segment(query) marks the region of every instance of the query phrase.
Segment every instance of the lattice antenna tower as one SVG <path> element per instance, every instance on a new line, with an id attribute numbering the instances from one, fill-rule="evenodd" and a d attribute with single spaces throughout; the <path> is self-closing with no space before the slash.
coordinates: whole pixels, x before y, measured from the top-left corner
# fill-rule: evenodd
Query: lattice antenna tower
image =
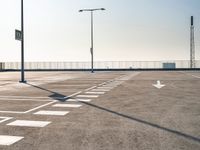
<path id="1" fill-rule="evenodd" d="M 190 68 L 195 68 L 195 48 L 194 33 L 194 18 L 195 17 L 191 16 L 191 20 L 190 35 Z"/>

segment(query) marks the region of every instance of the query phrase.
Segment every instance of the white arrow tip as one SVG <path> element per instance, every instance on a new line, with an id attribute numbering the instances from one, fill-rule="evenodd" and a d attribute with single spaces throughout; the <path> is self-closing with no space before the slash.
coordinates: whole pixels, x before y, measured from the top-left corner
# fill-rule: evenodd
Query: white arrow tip
<path id="1" fill-rule="evenodd" d="M 162 84 L 161 84 L 160 80 L 157 80 L 157 84 L 153 84 L 153 86 L 159 89 L 160 89 L 166 85 Z"/>

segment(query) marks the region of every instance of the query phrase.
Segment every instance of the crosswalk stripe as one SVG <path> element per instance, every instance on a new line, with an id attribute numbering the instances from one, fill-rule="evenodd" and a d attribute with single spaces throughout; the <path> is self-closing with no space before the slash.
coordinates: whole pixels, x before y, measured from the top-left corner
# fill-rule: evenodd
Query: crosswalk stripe
<path id="1" fill-rule="evenodd" d="M 100 96 L 98 95 L 77 95 L 76 97 L 89 98 L 96 98 Z"/>
<path id="2" fill-rule="evenodd" d="M 71 108 L 69 107 L 74 108 L 78 108 L 82 106 L 83 105 L 75 104 L 56 104 L 52 106 L 55 107 L 66 107 Z"/>
<path id="3" fill-rule="evenodd" d="M 50 111 L 43 110 L 39 111 L 33 114 L 38 115 L 49 115 L 62 116 L 66 115 L 66 114 L 70 112 L 68 111 Z"/>
<path id="4" fill-rule="evenodd" d="M 107 92 L 111 90 L 109 89 L 94 89 L 90 91 L 97 92 Z"/>
<path id="5" fill-rule="evenodd" d="M 6 125 L 12 126 L 16 126 L 29 127 L 44 127 L 51 123 L 52 122 L 44 121 L 37 121 L 23 120 L 17 120 L 13 122 L 12 122 Z"/>
<path id="6" fill-rule="evenodd" d="M 23 139 L 25 137 L 18 136 L 14 136 L 4 135 L 0 135 L 0 145 L 4 146 L 8 146 L 13 144 Z"/>
<path id="7" fill-rule="evenodd" d="M 67 99 L 67 102 L 78 102 L 76 101 L 85 102 L 90 102 L 92 100 L 90 99 L 79 99 L 75 98 L 77 99 Z"/>
<path id="8" fill-rule="evenodd" d="M 84 92 L 87 94 L 105 94 L 105 92 Z"/>

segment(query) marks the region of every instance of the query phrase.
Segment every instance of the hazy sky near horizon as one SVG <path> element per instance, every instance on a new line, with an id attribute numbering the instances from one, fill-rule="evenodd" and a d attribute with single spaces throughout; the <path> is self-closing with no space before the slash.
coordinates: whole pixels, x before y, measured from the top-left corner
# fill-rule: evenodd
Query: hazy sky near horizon
<path id="1" fill-rule="evenodd" d="M 98 11 L 94 13 L 94 55 L 95 61 L 127 61 L 150 60 L 188 60 L 190 52 L 189 50 L 190 20 L 190 16 L 194 15 L 196 52 L 196 59 L 200 59 L 200 0 L 24 0 L 25 32 L 25 61 L 90 61 L 90 16 L 89 12 L 85 12 L 79 13 L 78 10 L 84 8 L 99 8 L 104 7 L 107 11 Z M 20 42 L 15 40 L 15 29 L 20 29 L 20 4 L 21 0 L 0 0 L 0 18 L 1 22 L 0 27 L 0 61 L 20 61 L 21 51 Z"/>

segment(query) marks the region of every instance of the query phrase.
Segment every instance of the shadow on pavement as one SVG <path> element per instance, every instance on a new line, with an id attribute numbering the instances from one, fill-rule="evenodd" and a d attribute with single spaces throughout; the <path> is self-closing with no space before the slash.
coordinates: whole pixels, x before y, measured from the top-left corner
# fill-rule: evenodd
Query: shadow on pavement
<path id="1" fill-rule="evenodd" d="M 52 93 L 52 94 L 47 97 L 49 97 L 55 100 L 58 100 L 62 102 L 66 101 L 68 98 L 66 95 L 63 95 L 59 93 L 46 89 L 35 85 L 28 83 L 24 83 L 38 89 Z"/>
<path id="2" fill-rule="evenodd" d="M 158 129 L 172 133 L 177 135 L 188 139 L 191 140 L 195 141 L 200 143 L 200 138 L 196 137 L 183 133 L 179 131 L 173 130 L 175 129 L 171 129 L 164 127 L 163 127 L 159 125 L 149 122 L 146 121 L 141 119 L 135 118 L 131 116 L 126 115 L 118 112 L 113 111 L 103 107 L 99 106 L 86 102 L 81 102 L 89 106 L 94 107 L 101 110 L 117 115 L 125 118 L 134 121 L 150 126 Z"/>
<path id="3" fill-rule="evenodd" d="M 117 112 L 108 109 L 97 105 L 86 102 L 80 102 L 82 103 L 95 108 L 111 113 L 125 118 L 134 121 L 150 126 L 158 129 L 172 133 L 182 137 L 186 138 L 190 140 L 196 141 L 196 142 L 200 143 L 200 138 L 189 135 L 173 129 L 171 129 L 164 127 L 161 126 L 144 120 L 132 117 L 133 116 L 130 116 Z M 68 101 L 66 100 L 70 98 L 66 96 L 61 94 L 44 88 L 34 85 L 30 84 L 31 83 L 26 83 L 26 84 L 39 89 L 52 93 L 53 94 L 49 96 L 49 97 L 62 102 Z"/>

